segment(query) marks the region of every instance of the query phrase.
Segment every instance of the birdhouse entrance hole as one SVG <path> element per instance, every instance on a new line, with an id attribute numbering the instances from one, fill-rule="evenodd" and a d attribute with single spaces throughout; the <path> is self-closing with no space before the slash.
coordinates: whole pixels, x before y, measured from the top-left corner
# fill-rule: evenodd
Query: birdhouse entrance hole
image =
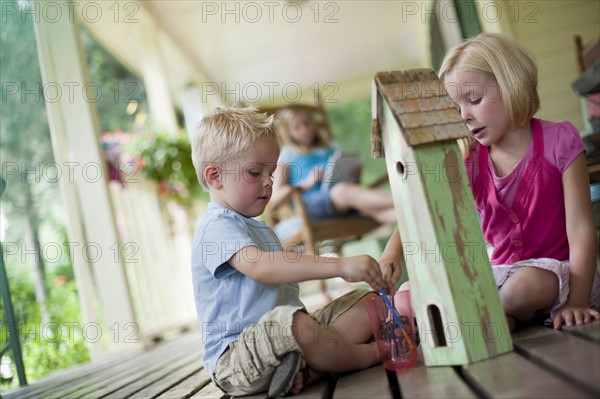
<path id="1" fill-rule="evenodd" d="M 433 328 L 433 333 L 434 347 L 442 347 L 446 346 L 445 333 L 440 310 L 436 305 L 429 305 L 427 309 L 430 326 Z"/>

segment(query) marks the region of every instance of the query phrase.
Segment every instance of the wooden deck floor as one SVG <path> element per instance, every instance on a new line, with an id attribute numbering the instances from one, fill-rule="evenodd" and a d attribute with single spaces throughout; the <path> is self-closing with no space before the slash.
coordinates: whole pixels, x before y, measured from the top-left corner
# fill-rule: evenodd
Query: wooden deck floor
<path id="1" fill-rule="evenodd" d="M 589 325 L 567 329 L 561 332 L 541 327 L 532 327 L 514 335 L 515 351 L 492 359 L 461 367 L 425 367 L 421 358 L 417 367 L 395 373 L 388 373 L 381 365 L 362 371 L 321 380 L 294 398 L 343 399 L 453 398 L 600 398 L 600 321 Z M 223 398 L 223 394 L 211 382 L 201 363 L 200 356 L 201 337 L 198 332 L 190 332 L 143 352 L 124 355 L 98 363 L 92 363 L 58 373 L 24 388 L 1 394 L 3 399 L 31 398 Z M 265 398 L 264 394 L 246 398 Z"/>

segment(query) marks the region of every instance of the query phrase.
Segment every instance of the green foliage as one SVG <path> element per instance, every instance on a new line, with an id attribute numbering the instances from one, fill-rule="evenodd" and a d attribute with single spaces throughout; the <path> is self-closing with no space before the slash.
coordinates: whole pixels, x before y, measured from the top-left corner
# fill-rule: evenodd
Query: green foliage
<path id="1" fill-rule="evenodd" d="M 16 262 L 14 258 L 6 257 L 9 262 L 7 269 L 17 325 L 19 329 L 19 336 L 28 382 L 32 382 L 47 375 L 53 371 L 71 367 L 89 360 L 89 355 L 82 332 L 83 328 L 80 318 L 80 309 L 71 264 L 61 264 L 51 269 L 47 275 L 50 296 L 48 302 L 50 314 L 50 320 L 46 325 L 42 324 L 39 304 L 37 303 L 33 285 L 29 276 L 29 269 L 27 265 Z M 1 323 L 4 318 L 3 309 L 0 314 L 0 348 L 8 344 L 8 328 Z M 9 382 L 3 382 L 0 386 L 0 391 L 17 388 L 18 384 L 13 359 L 13 379 Z"/>
<path id="2" fill-rule="evenodd" d="M 143 134 L 137 135 L 127 144 L 126 151 L 133 156 L 140 167 L 141 175 L 159 184 L 159 193 L 173 199 L 186 206 L 191 207 L 195 201 L 201 200 L 206 201 L 208 197 L 199 184 L 191 157 L 191 146 L 188 137 L 183 134 L 156 133 L 158 134 Z"/>
<path id="3" fill-rule="evenodd" d="M 133 131 L 137 128 L 135 122 L 136 115 L 144 114 L 148 109 L 145 88 L 138 77 L 126 68 L 98 43 L 96 39 L 85 29 L 81 29 L 82 44 L 86 58 L 90 82 L 99 94 L 93 99 L 97 111 L 101 132 L 112 132 L 117 130 L 128 131 Z M 135 103 L 135 107 L 128 109 L 129 103 Z"/>
<path id="4" fill-rule="evenodd" d="M 371 154 L 371 104 L 370 99 L 364 99 L 338 105 L 327 109 L 327 112 L 336 143 L 340 145 L 345 150 L 358 151 L 360 154 L 363 166 L 361 174 L 362 183 L 367 185 L 386 173 L 385 161 L 382 159 L 372 159 Z"/>
<path id="5" fill-rule="evenodd" d="M 60 243 L 68 240 L 64 223 L 64 204 L 60 199 L 58 181 L 52 173 L 58 168 L 64 178 L 68 172 L 54 161 L 44 99 L 44 88 L 38 63 L 32 19 L 25 2 L 19 2 L 19 12 L 3 14 L 0 26 L 0 72 L 2 103 L 0 110 L 0 156 L 3 166 L 2 171 L 8 185 L 2 196 L 1 212 L 8 220 L 5 242 L 30 250 L 34 247 L 32 233 L 36 233 L 40 246 L 50 242 Z M 45 279 L 33 280 L 34 258 L 41 259 L 41 253 L 22 257 L 23 253 L 5 257 L 11 291 L 28 380 L 32 382 L 50 373 L 88 360 L 89 356 L 82 332 L 80 310 L 70 257 L 68 252 L 63 263 L 45 262 Z M 100 88 L 100 97 L 91 104 L 97 107 L 101 129 L 109 131 L 135 129 L 136 112 L 126 112 L 129 102 L 138 102 L 137 113 L 144 112 L 146 99 L 143 86 L 135 76 L 112 57 L 86 32 L 81 33 L 89 68 L 90 80 L 94 88 Z M 48 288 L 47 315 L 42 316 L 40 303 L 36 302 L 36 294 L 44 286 Z M 3 307 L 0 307 L 0 348 L 5 348 L 8 338 Z M 13 360 L 13 381 L 0 384 L 0 391 L 15 388 L 18 384 Z M 1 0 L 2 10 L 7 3 L 17 3 L 12 0 Z M 66 252 L 70 246 L 62 245 Z M 43 326 L 42 319 L 49 321 Z"/>

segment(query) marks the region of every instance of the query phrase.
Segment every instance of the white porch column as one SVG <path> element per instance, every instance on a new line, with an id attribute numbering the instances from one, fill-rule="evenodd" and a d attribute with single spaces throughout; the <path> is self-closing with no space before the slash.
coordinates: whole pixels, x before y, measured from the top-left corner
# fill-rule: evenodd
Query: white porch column
<path id="1" fill-rule="evenodd" d="M 155 22 L 150 19 L 141 19 L 135 30 L 139 47 L 139 55 L 141 62 L 142 74 L 150 110 L 151 119 L 156 124 L 159 129 L 165 129 L 170 132 L 176 132 L 177 126 L 175 115 L 174 103 L 170 91 L 165 65 L 162 59 L 162 54 L 159 42 L 158 29 Z"/>
<path id="2" fill-rule="evenodd" d="M 51 22 L 41 17 L 35 26 L 38 55 L 44 87 L 48 90 L 61 90 L 62 95 L 56 96 L 56 101 L 46 102 L 47 110 L 55 160 L 62 168 L 61 186 L 68 211 L 69 239 L 72 243 L 73 260 L 87 341 L 93 358 L 107 351 L 122 351 L 140 347 L 135 319 L 123 266 L 121 252 L 107 183 L 108 177 L 105 160 L 101 152 L 95 109 L 91 99 L 98 95 L 93 84 L 86 86 L 89 82 L 81 48 L 78 27 L 66 17 Z M 94 286 L 97 290 L 103 315 L 96 314 Z M 66 2 L 55 2 L 54 7 L 62 7 L 62 15 L 70 15 Z M 98 327 L 102 327 L 101 337 L 97 337 Z M 99 324 L 100 317 L 104 320 L 104 325 Z"/>
<path id="3" fill-rule="evenodd" d="M 195 86 L 190 85 L 190 86 L 181 92 L 180 96 L 188 137 L 192 138 L 194 131 L 204 115 L 204 105 L 202 101 L 200 90 Z"/>

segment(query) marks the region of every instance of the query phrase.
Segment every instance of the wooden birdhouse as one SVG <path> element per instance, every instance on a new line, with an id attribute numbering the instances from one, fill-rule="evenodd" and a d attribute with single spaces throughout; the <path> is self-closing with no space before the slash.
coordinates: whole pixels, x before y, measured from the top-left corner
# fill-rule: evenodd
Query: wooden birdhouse
<path id="1" fill-rule="evenodd" d="M 462 365 L 486 359 L 512 350 L 512 340 L 492 272 L 457 139 L 469 136 L 469 132 L 443 86 L 433 71 L 428 68 L 401 72 L 385 72 L 376 74 L 373 85 L 373 149 L 375 155 L 385 156 L 404 252 L 421 343 L 426 365 Z"/>

